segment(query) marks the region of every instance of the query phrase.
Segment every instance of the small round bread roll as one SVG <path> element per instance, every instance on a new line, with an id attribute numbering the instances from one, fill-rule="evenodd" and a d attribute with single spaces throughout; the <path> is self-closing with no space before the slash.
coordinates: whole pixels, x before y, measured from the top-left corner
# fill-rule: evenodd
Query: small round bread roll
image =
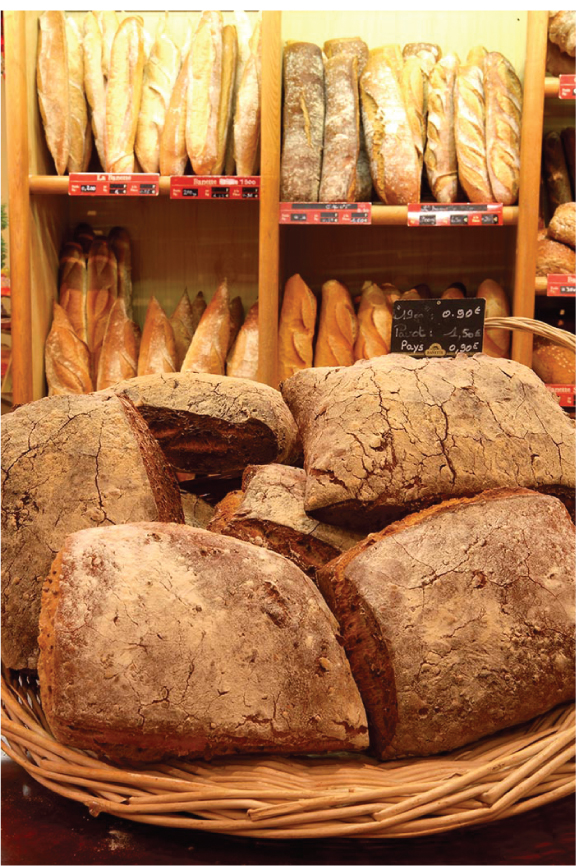
<path id="1" fill-rule="evenodd" d="M 574 250 L 576 237 L 576 202 L 569 202 L 559 205 L 556 209 L 548 227 L 548 236 L 554 240 L 570 246 Z"/>
<path id="2" fill-rule="evenodd" d="M 576 259 L 574 250 L 562 243 L 546 238 L 538 242 L 537 249 L 536 276 L 545 276 L 549 274 L 574 274 L 576 269 Z"/>
<path id="3" fill-rule="evenodd" d="M 535 336 L 533 346 L 532 369 L 546 384 L 554 384 L 575 385 L 575 355 L 570 349 L 555 344 L 543 337 Z"/>

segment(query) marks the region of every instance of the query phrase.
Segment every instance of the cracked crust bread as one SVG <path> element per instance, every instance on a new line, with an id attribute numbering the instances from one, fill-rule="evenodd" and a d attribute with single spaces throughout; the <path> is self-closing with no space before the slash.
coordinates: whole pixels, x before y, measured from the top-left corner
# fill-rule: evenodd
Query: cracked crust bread
<path id="1" fill-rule="evenodd" d="M 178 488 L 157 444 L 128 400 L 96 395 L 48 397 L 22 406 L 3 418 L 2 456 L 2 661 L 13 669 L 35 669 L 38 655 L 37 636 L 42 582 L 49 572 L 52 561 L 68 533 L 84 528 L 139 520 L 184 521 Z"/>
<path id="2" fill-rule="evenodd" d="M 305 510 L 324 521 L 369 531 L 439 500 L 477 493 L 494 487 L 527 487 L 555 493 L 569 501 L 574 488 L 574 425 L 538 377 L 524 365 L 483 355 L 459 356 L 453 359 L 417 359 L 393 353 L 348 367 L 301 370 L 282 384 L 282 393 L 298 424 L 303 443 L 305 469 L 307 473 Z"/>
<path id="3" fill-rule="evenodd" d="M 317 569 L 354 545 L 363 538 L 364 534 L 323 523 L 307 515 L 304 509 L 304 499 L 306 475 L 303 469 L 276 464 L 249 466 L 243 474 L 242 491 L 232 491 L 216 508 L 213 521 L 209 524 L 208 529 L 272 550 L 290 560 L 314 580 Z"/>
<path id="4" fill-rule="evenodd" d="M 139 377 L 117 386 L 112 392 L 128 397 L 140 412 L 170 462 L 180 470 L 197 473 L 221 473 L 244 470 L 247 464 L 265 462 L 295 463 L 300 455 L 300 445 L 296 423 L 277 390 L 261 383 L 203 373 L 174 373 Z"/>
<path id="5" fill-rule="evenodd" d="M 172 754 L 206 758 L 215 755 L 257 752 L 292 753 L 364 749 L 369 745 L 365 712 L 345 654 L 338 641 L 337 623 L 314 584 L 292 563 L 275 554 L 246 543 L 187 526 L 141 523 L 79 532 L 67 538 L 44 585 L 41 621 L 39 676 L 43 706 L 52 731 L 62 743 L 95 751 L 120 761 L 152 761 Z"/>
<path id="6" fill-rule="evenodd" d="M 561 205 L 556 209 L 548 227 L 548 233 L 549 237 L 556 241 L 568 245 L 574 249 L 576 242 L 576 202 L 569 202 Z"/>
<path id="7" fill-rule="evenodd" d="M 523 722 L 574 697 L 574 527 L 565 508 L 556 498 L 521 489 L 487 491 L 471 499 L 453 500 L 408 517 L 371 536 L 318 572 L 319 585 L 340 624 L 348 657 L 368 714 L 371 744 L 383 760 L 453 750 L 503 728 Z"/>

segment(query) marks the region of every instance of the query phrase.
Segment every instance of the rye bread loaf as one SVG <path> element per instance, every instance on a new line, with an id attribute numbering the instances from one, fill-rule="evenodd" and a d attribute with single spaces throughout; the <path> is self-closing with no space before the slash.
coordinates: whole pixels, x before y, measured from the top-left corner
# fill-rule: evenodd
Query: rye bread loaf
<path id="1" fill-rule="evenodd" d="M 135 378 L 116 387 L 113 391 L 128 397 L 139 411 L 171 463 L 180 470 L 197 473 L 223 473 L 243 470 L 250 463 L 263 462 L 295 463 L 301 452 L 295 421 L 276 389 L 257 382 L 209 374 L 168 373 Z"/>
<path id="2" fill-rule="evenodd" d="M 43 706 L 52 731 L 62 743 L 103 753 L 117 760 L 150 761 L 173 755 L 207 758 L 213 755 L 254 752 L 296 753 L 365 748 L 368 744 L 366 716 L 344 652 L 337 641 L 337 623 L 313 583 L 295 566 L 275 554 L 246 543 L 187 526 L 143 523 L 76 532 L 67 538 L 44 587 L 40 637 L 41 653 L 39 671 Z"/>
<path id="3" fill-rule="evenodd" d="M 111 396 L 80 395 L 48 397 L 21 407 L 3 419 L 2 456 L 2 658 L 7 667 L 35 669 L 38 655 L 37 630 L 42 582 L 49 572 L 51 563 L 67 534 L 83 528 L 140 520 L 183 521 L 178 488 L 159 448 L 129 401 Z"/>
<path id="4" fill-rule="evenodd" d="M 384 759 L 452 750 L 496 731 L 527 720 L 574 697 L 574 525 L 559 500 L 524 489 L 501 489 L 484 492 L 472 499 L 451 500 L 409 517 L 370 537 L 319 571 L 319 585 L 338 619 L 353 672 L 365 704 L 369 720 L 371 744 Z"/>
<path id="5" fill-rule="evenodd" d="M 453 359 L 418 359 L 391 353 L 347 368 L 301 370 L 281 385 L 284 397 L 296 420 L 303 440 L 304 464 L 307 474 L 305 509 L 317 518 L 354 528 L 375 529 L 407 513 L 446 498 L 474 494 L 494 487 L 519 486 L 557 492 L 569 502 L 574 484 L 574 426 L 538 377 L 524 365 L 483 355 L 459 356 Z"/>
<path id="6" fill-rule="evenodd" d="M 276 552 L 294 563 L 314 580 L 317 569 L 353 546 L 364 537 L 362 534 L 323 523 L 307 515 L 304 509 L 304 499 L 306 475 L 303 469 L 276 464 L 248 466 L 243 475 L 241 496 L 234 490 L 216 508 L 213 521 L 208 525 L 208 529 L 249 542 Z"/>

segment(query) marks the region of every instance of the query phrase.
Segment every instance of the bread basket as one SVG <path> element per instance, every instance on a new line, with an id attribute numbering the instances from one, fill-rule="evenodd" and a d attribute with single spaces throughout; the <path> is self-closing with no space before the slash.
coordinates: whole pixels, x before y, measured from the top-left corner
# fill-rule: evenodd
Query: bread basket
<path id="1" fill-rule="evenodd" d="M 45 787 L 68 798 L 84 803 L 94 817 L 103 811 L 139 823 L 266 839 L 294 839 L 338 837 L 382 838 L 423 836 L 490 822 L 522 813 L 575 792 L 575 707 L 571 704 L 563 705 L 523 725 L 502 732 L 445 755 L 381 762 L 368 756 L 344 754 L 295 758 L 254 756 L 193 761 L 176 760 L 135 769 L 120 768 L 95 758 L 92 754 L 61 745 L 53 738 L 42 711 L 37 679 L 2 670 L 2 734 L 4 751 Z M 536 333 L 575 351 L 575 336 L 531 319 L 495 318 L 487 321 L 488 326 Z"/>

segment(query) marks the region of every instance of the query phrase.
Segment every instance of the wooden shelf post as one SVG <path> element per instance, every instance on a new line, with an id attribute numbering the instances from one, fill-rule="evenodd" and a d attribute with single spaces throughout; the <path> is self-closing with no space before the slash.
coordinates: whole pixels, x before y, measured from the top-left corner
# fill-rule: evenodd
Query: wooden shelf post
<path id="1" fill-rule="evenodd" d="M 10 238 L 11 305 L 12 323 L 12 373 L 14 406 L 33 400 L 31 301 L 30 256 L 29 164 L 27 105 L 25 11 L 8 11 L 4 13 L 6 89 L 7 143 Z"/>
<path id="2" fill-rule="evenodd" d="M 261 147 L 261 185 L 259 243 L 259 381 L 274 387 L 278 386 L 277 357 L 277 334 L 279 291 L 279 208 L 282 68 L 281 12 L 263 11 L 262 16 Z"/>
<path id="3" fill-rule="evenodd" d="M 548 21 L 548 12 L 528 11 L 526 59 L 524 82 L 524 93 L 521 130 L 521 152 L 520 185 L 514 290 L 512 315 L 534 319 L 535 307 L 535 281 L 542 142 Z M 512 359 L 531 367 L 532 359 L 532 334 L 514 332 L 513 337 Z"/>

